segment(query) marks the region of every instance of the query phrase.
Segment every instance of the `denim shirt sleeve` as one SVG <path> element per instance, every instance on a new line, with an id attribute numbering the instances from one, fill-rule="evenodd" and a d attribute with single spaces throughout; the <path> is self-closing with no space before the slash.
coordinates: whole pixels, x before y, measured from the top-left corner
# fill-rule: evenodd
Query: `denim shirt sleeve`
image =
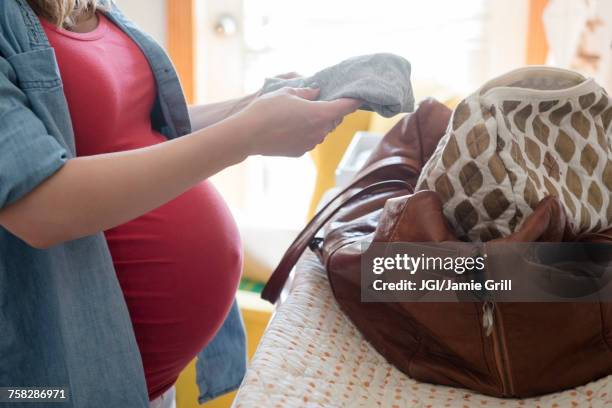
<path id="1" fill-rule="evenodd" d="M 28 106 L 28 99 L 22 88 L 30 87 L 33 91 L 44 84 L 27 83 L 21 84 L 19 88 L 15 82 L 17 78 L 12 64 L 19 64 L 23 54 L 19 54 L 7 60 L 0 55 L 0 123 L 0 208 L 17 200 L 26 194 L 59 169 L 67 159 L 67 152 L 53 136 L 49 135 L 43 123 Z M 31 53 L 39 53 L 44 51 L 31 51 Z M 32 57 L 26 59 L 32 62 Z"/>
<path id="2" fill-rule="evenodd" d="M 199 403 L 201 404 L 238 388 L 246 372 L 247 359 L 246 354 L 246 337 L 243 323 L 237 303 L 235 300 L 229 313 L 220 330 L 206 348 L 198 354 L 196 366 L 196 381 L 200 390 Z"/>

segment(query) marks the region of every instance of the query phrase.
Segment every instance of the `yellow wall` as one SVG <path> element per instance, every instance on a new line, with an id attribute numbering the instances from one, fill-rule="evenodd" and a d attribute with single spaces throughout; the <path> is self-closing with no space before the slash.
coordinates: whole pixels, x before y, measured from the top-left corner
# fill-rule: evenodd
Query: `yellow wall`
<path id="1" fill-rule="evenodd" d="M 311 156 L 315 164 L 317 171 L 316 183 L 310 205 L 308 217 L 310 219 L 314 214 L 317 206 L 323 194 L 335 185 L 335 171 L 354 134 L 358 131 L 368 130 L 372 114 L 372 112 L 362 111 L 358 111 L 345 117 L 341 125 L 338 126 L 336 130 L 327 136 L 326 140 L 312 151 Z"/>

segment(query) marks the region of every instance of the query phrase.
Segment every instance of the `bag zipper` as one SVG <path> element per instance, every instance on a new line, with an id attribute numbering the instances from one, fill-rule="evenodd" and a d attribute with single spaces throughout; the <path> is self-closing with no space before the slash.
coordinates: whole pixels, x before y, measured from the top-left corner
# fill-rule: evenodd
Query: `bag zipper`
<path id="1" fill-rule="evenodd" d="M 487 337 L 491 337 L 491 341 L 493 346 L 494 358 L 496 366 L 501 382 L 503 395 L 508 396 L 514 395 L 514 386 L 511 377 L 508 361 L 509 361 L 501 313 L 495 306 L 495 303 L 491 301 L 485 301 L 483 304 L 483 326 Z"/>

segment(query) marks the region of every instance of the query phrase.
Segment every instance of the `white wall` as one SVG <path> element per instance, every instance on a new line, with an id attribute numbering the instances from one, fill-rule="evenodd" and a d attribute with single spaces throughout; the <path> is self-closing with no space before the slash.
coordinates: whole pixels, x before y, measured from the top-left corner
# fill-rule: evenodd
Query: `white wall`
<path id="1" fill-rule="evenodd" d="M 159 43 L 165 47 L 166 43 L 166 0 L 116 0 L 116 2 L 125 14 L 138 25 L 141 29 L 149 34 Z"/>
<path id="2" fill-rule="evenodd" d="M 525 0 L 514 0 L 512 1 L 493 1 L 489 3 L 489 10 L 490 16 L 486 30 L 487 51 L 488 57 L 483 67 L 485 71 L 481 73 L 482 77 L 490 79 L 513 69 L 526 65 L 527 45 L 527 36 L 529 16 L 529 2 Z"/>

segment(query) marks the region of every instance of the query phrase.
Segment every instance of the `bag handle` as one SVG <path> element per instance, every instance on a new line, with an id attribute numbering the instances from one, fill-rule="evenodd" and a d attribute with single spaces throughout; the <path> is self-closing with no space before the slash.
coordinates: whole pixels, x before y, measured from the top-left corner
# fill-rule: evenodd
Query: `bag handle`
<path id="1" fill-rule="evenodd" d="M 402 180 L 391 180 L 374 183 L 352 194 L 347 195 L 358 183 L 374 173 L 385 168 L 394 167 L 402 167 L 412 174 L 419 174 L 415 162 L 404 157 L 392 156 L 378 161 L 367 167 L 358 173 L 355 180 L 338 194 L 318 212 L 302 231 L 298 235 L 286 251 L 281 260 L 263 289 L 261 297 L 273 303 L 277 300 L 292 269 L 316 234 L 340 209 L 358 198 L 386 188 L 394 188 L 401 187 L 411 191 L 413 186 Z"/>

